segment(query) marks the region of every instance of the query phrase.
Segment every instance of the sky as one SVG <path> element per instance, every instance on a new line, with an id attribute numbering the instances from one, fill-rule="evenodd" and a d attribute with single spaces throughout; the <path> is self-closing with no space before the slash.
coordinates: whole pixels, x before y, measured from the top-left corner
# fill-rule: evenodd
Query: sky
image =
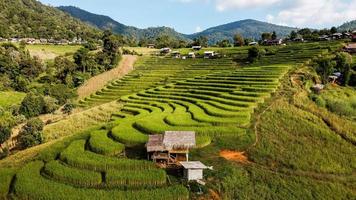
<path id="1" fill-rule="evenodd" d="M 356 20 L 356 0 L 38 0 L 47 5 L 58 6 L 63 5 L 67 6 L 69 5 L 76 6 L 93 13 L 106 15 L 123 24 L 143 28 L 161 26 L 166 26 L 171 27 L 182 33 L 189 34 L 201 31 L 211 27 L 245 19 L 253 19 L 283 25 L 300 28 L 306 27 L 313 28 L 329 28 L 333 26 L 338 26 L 347 21 Z"/>

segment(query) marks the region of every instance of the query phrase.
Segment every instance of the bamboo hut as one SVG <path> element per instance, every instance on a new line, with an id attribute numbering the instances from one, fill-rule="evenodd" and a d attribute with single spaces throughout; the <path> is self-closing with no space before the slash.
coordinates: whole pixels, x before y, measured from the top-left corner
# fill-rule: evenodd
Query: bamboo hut
<path id="1" fill-rule="evenodd" d="M 178 165 L 182 161 L 189 161 L 189 149 L 195 147 L 196 143 L 195 136 L 195 132 L 187 131 L 167 131 L 162 135 L 150 135 L 148 142 L 146 145 L 149 160 L 153 160 L 154 162 L 159 163 L 170 165 Z"/>

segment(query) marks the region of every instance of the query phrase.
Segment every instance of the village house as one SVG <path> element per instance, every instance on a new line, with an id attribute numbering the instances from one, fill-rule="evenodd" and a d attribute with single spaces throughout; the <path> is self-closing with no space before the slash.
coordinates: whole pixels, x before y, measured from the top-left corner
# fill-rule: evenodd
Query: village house
<path id="1" fill-rule="evenodd" d="M 168 47 L 160 49 L 160 53 L 163 54 L 167 54 L 171 52 L 172 50 L 169 48 Z"/>
<path id="2" fill-rule="evenodd" d="M 48 40 L 43 38 L 41 38 L 40 41 L 41 44 L 47 44 L 48 42 Z"/>
<path id="3" fill-rule="evenodd" d="M 202 46 L 192 46 L 192 48 L 194 51 L 198 51 L 202 49 Z"/>
<path id="4" fill-rule="evenodd" d="M 352 44 L 348 44 L 348 45 L 344 47 L 344 51 L 349 53 L 352 54 L 356 54 L 356 43 L 350 43 Z"/>
<path id="5" fill-rule="evenodd" d="M 334 40 L 338 40 L 343 38 L 343 34 L 341 33 L 336 33 L 332 34 L 332 39 Z"/>
<path id="6" fill-rule="evenodd" d="M 213 51 L 205 51 L 204 54 L 204 58 L 206 59 L 215 58 L 213 57 L 217 54 Z"/>
<path id="7" fill-rule="evenodd" d="M 283 41 L 282 39 L 276 39 L 274 40 L 268 40 L 266 41 L 266 45 L 272 46 L 275 45 L 282 45 Z"/>
<path id="8" fill-rule="evenodd" d="M 149 44 L 148 43 L 147 48 L 154 49 L 155 48 L 155 44 Z"/>
<path id="9" fill-rule="evenodd" d="M 329 41 L 332 39 L 327 35 L 323 35 L 318 38 L 320 41 Z"/>
<path id="10" fill-rule="evenodd" d="M 180 58 L 181 56 L 180 52 L 178 51 L 173 51 L 171 54 L 172 57 L 175 58 Z"/>
<path id="11" fill-rule="evenodd" d="M 149 139 L 146 145 L 149 160 L 153 160 L 156 163 L 164 165 L 178 165 L 182 161 L 187 162 L 189 159 L 189 149 L 194 148 L 196 145 L 195 132 L 189 131 L 167 131 L 163 134 L 153 135 L 149 135 Z"/>

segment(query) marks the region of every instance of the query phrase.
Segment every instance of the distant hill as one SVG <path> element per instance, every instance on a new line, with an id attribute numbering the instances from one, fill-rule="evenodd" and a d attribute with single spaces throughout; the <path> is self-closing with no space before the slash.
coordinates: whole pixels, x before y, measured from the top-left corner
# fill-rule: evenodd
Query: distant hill
<path id="1" fill-rule="evenodd" d="M 144 37 L 153 39 L 157 37 L 162 34 L 167 35 L 180 39 L 187 40 L 186 36 L 182 34 L 177 32 L 173 29 L 168 27 L 153 27 L 145 29 L 141 29 L 134 27 L 125 25 L 116 21 L 111 18 L 107 16 L 95 14 L 76 7 L 70 6 L 62 6 L 57 8 L 65 12 L 66 12 L 72 16 L 81 20 L 98 28 L 103 29 L 112 29 L 116 33 L 137 38 L 139 39 Z"/>
<path id="2" fill-rule="evenodd" d="M 338 28 L 339 31 L 343 31 L 356 30 L 356 20 L 352 20 L 354 21 L 347 22 L 340 26 Z"/>
<path id="3" fill-rule="evenodd" d="M 250 19 L 246 19 L 248 20 L 243 20 L 230 23 L 210 28 L 206 30 L 199 33 L 193 34 L 188 37 L 193 38 L 200 36 L 205 36 L 209 38 L 210 43 L 215 43 L 223 39 L 229 39 L 231 40 L 236 33 L 240 33 L 243 37 L 248 38 L 253 38 L 257 40 L 260 39 L 262 33 L 267 32 L 271 32 L 275 31 L 279 37 L 284 37 L 289 35 L 292 30 L 298 30 L 295 28 L 287 27 L 259 21 Z"/>
<path id="4" fill-rule="evenodd" d="M 86 24 L 55 8 L 48 6 L 42 4 L 36 0 L 0 0 L 0 37 L 8 38 L 11 37 L 18 37 L 22 38 L 26 37 L 43 38 L 68 39 L 78 36 L 85 38 L 99 33 L 100 31 Z"/>
<path id="5" fill-rule="evenodd" d="M 232 40 L 233 36 L 237 33 L 241 33 L 244 37 L 249 38 L 259 39 L 263 32 L 271 32 L 276 31 L 277 35 L 281 37 L 289 35 L 292 30 L 296 30 L 296 28 L 286 27 L 258 21 L 254 20 L 244 20 L 231 23 L 211 28 L 199 33 L 188 35 L 182 34 L 175 31 L 174 29 L 166 27 L 156 27 L 145 29 L 141 29 L 134 27 L 125 25 L 118 22 L 107 16 L 99 15 L 91 13 L 76 7 L 70 6 L 63 6 L 58 8 L 68 13 L 74 17 L 79 19 L 85 22 L 95 26 L 101 29 L 105 29 L 110 28 L 116 33 L 134 37 L 139 38 L 145 37 L 154 39 L 158 36 L 163 34 L 172 36 L 179 39 L 184 39 L 186 40 L 193 39 L 199 36 L 207 36 L 209 40 L 209 43 L 216 43 L 216 42 L 224 39 L 228 39 Z"/>

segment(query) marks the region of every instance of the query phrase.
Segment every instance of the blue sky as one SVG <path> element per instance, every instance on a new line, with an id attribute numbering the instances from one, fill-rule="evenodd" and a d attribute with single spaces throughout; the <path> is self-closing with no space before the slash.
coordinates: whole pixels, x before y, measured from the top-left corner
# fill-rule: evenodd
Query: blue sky
<path id="1" fill-rule="evenodd" d="M 168 26 L 173 28 L 182 33 L 192 33 L 200 31 L 210 27 L 244 19 L 255 19 L 268 22 L 296 27 L 302 27 L 321 28 L 341 25 L 344 21 L 356 20 L 356 0 L 74 0 L 39 0 L 43 3 L 55 6 L 64 5 L 73 5 L 94 13 L 107 15 L 124 24 L 144 28 L 155 26 Z"/>

